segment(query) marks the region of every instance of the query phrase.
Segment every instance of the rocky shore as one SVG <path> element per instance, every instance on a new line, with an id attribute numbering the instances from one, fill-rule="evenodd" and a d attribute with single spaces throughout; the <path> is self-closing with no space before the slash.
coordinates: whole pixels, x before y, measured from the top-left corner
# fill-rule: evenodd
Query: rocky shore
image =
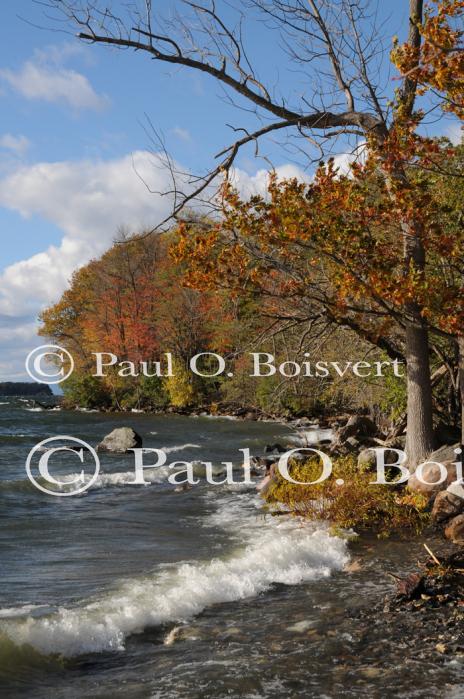
<path id="1" fill-rule="evenodd" d="M 410 555 L 404 555 L 400 573 L 379 569 L 379 575 L 390 579 L 389 592 L 376 602 L 346 610 L 346 618 L 353 622 L 359 648 L 370 648 L 381 667 L 392 661 L 399 654 L 403 654 L 415 662 L 430 666 L 464 663 L 464 549 L 442 541 L 431 536 L 421 554 L 419 541 L 412 545 Z"/>

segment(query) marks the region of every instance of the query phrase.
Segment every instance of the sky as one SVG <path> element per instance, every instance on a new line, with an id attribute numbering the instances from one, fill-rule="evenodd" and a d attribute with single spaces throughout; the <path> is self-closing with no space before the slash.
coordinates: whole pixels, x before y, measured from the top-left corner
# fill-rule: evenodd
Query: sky
<path id="1" fill-rule="evenodd" d="M 0 326 L 0 380 L 27 380 L 23 365 L 28 352 L 45 341 L 37 336 L 37 319 L 41 310 L 59 299 L 75 269 L 106 251 L 120 230 L 135 231 L 156 225 L 170 210 L 170 200 L 155 193 L 168 188 L 170 178 L 155 156 L 150 123 L 161 134 L 172 157 L 187 172 L 203 171 L 214 162 L 214 155 L 234 139 L 229 124 L 246 127 L 255 123 L 249 113 L 230 107 L 218 85 L 206 75 L 153 62 L 145 55 L 83 44 L 49 17 L 42 4 L 29 0 L 17 0 L 3 4 L 0 31 Z M 304 80 L 298 72 L 282 72 L 285 59 L 282 47 L 274 40 L 265 25 L 250 21 L 246 27 L 246 38 L 261 77 L 270 85 L 284 85 L 287 94 L 296 95 L 304 92 Z M 262 191 L 266 180 L 266 161 L 256 161 L 250 148 L 237 159 L 236 178 L 242 192 Z M 269 139 L 264 148 L 281 175 L 307 177 L 289 152 L 282 151 Z M 386 36 L 400 33 L 408 3 L 403 0 L 389 0 L 388 11 L 380 23 Z M 458 130 L 454 123 L 442 121 L 430 127 L 434 133 L 442 133 L 457 138 Z M 161 0 L 155 7 L 170 14 L 175 0 Z M 341 150 L 337 162 L 344 167 L 348 156 Z M 392 78 L 382 67 L 381 79 L 388 83 Z M 218 6 L 229 12 L 227 2 L 219 0 Z M 112 9 L 121 3 L 108 1 Z"/>

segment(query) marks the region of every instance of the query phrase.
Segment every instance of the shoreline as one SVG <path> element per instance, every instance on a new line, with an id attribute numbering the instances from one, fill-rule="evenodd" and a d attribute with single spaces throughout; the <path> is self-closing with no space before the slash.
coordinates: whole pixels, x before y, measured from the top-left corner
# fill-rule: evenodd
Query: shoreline
<path id="1" fill-rule="evenodd" d="M 247 638 L 257 647 L 263 632 L 262 656 L 278 664 L 278 671 L 285 680 L 301 683 L 301 697 L 315 673 L 318 678 L 318 690 L 340 695 L 339 686 L 350 686 L 354 696 L 374 696 L 381 689 L 384 696 L 400 696 L 409 680 L 415 683 L 417 696 L 441 696 L 440 689 L 456 687 L 460 681 L 452 675 L 461 671 L 464 641 L 459 630 L 463 623 L 461 599 L 451 590 L 445 600 L 416 590 L 410 600 L 397 597 L 397 578 L 404 580 L 418 571 L 417 559 L 424 563 L 429 557 L 423 546 L 425 541 L 441 562 L 450 552 L 463 550 L 438 538 L 437 534 L 428 529 L 419 535 L 412 534 L 402 541 L 394 534 L 387 540 L 379 539 L 370 532 L 361 532 L 355 540 L 345 543 L 351 559 L 346 566 L 316 580 L 305 580 L 290 588 L 282 584 L 279 571 L 269 571 L 269 587 L 246 600 L 241 599 L 225 601 L 219 596 L 217 607 L 214 603 L 188 619 L 170 620 L 154 627 L 149 625 L 141 634 L 128 635 L 124 653 L 127 659 L 136 645 L 155 641 L 161 659 L 166 658 L 167 648 L 177 664 L 181 654 L 214 642 L 216 649 L 223 646 L 226 653 L 231 640 L 243 639 L 243 649 L 249 649 Z M 256 548 L 257 560 L 262 554 L 262 537 L 269 541 L 273 548 L 266 567 L 286 568 L 280 561 L 291 549 L 286 542 L 271 534 L 275 524 L 291 517 L 277 517 L 274 523 L 263 501 L 261 509 L 252 512 L 250 533 L 262 517 L 268 521 L 258 537 L 254 534 L 251 542 Z M 165 498 L 172 498 L 170 509 L 181 513 L 189 504 L 192 492 L 179 496 L 166 492 Z M 231 532 L 237 532 L 236 507 L 227 503 L 236 491 L 223 494 Z M 63 415 L 63 424 L 69 419 L 75 424 L 91 422 L 103 436 L 105 422 L 96 415 L 81 420 Z M 260 613 L 248 628 L 250 608 L 258 608 Z M 310 546 L 312 529 L 310 525 L 301 546 Z M 42 423 L 59 424 L 60 418 L 53 414 Z M 275 655 L 268 656 L 270 641 L 278 650 Z M 92 661 L 96 665 L 105 659 L 96 652 Z M 264 431 L 269 435 L 281 431 L 270 426 Z M 110 491 L 97 501 L 102 505 L 111 495 Z M 121 413 L 121 420 L 128 421 L 130 413 Z M 288 657 L 295 657 L 295 664 L 288 667 Z M 140 490 L 145 497 L 153 496 L 149 491 Z M 216 523 L 225 522 L 222 511 Z M 296 522 L 298 532 L 302 534 L 305 529 Z M 262 433 L 262 429 L 255 425 L 254 434 Z M 422 675 L 421 667 L 428 668 L 427 676 Z M 199 567 L 212 563 L 209 557 Z M 214 566 L 208 569 L 208 574 L 217 572 Z M 327 548 L 322 546 L 320 552 L 322 556 Z M 153 647 L 147 645 L 148 652 L 153 653 Z M 152 602 L 148 601 L 146 608 L 151 609 Z M 189 429 L 197 431 L 193 422 Z M 237 437 L 230 440 L 232 448 Z M 269 643 L 267 633 L 273 634 Z"/>
<path id="2" fill-rule="evenodd" d="M 73 404 L 67 404 L 63 396 L 52 395 L 50 403 L 46 403 L 31 396 L 25 399 L 21 396 L 8 396 L 8 398 L 14 398 L 31 402 L 36 406 L 45 410 L 59 409 L 73 412 L 132 415 L 150 415 L 167 417 L 172 416 L 180 416 L 197 418 L 202 417 L 210 419 L 227 419 L 231 420 L 276 423 L 303 428 L 326 429 L 339 426 L 343 420 L 348 420 L 351 416 L 364 414 L 360 412 L 352 411 L 341 414 L 320 414 L 316 416 L 300 415 L 283 415 L 268 413 L 258 408 L 250 406 L 246 407 L 233 405 L 226 407 L 217 407 L 212 405 L 186 408 L 181 408 L 170 406 L 161 409 L 139 408 L 126 409 L 102 406 L 89 408 Z"/>

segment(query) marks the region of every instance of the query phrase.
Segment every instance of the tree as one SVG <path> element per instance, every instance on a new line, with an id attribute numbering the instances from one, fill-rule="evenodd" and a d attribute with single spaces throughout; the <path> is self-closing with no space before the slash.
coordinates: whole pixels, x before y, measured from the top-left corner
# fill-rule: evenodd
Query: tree
<path id="1" fill-rule="evenodd" d="M 368 13 L 368 3 L 361 0 L 251 0 L 240 2 L 235 15 L 236 24 L 221 17 L 214 1 L 201 5 L 188 0 L 179 3 L 184 13 L 164 23 L 152 7 L 151 0 L 145 0 L 144 9 L 120 16 L 99 2 L 83 3 L 70 0 L 49 0 L 48 5 L 60 11 L 79 29 L 79 38 L 87 42 L 132 49 L 146 53 L 154 62 L 186 67 L 209 75 L 252 110 L 260 126 L 253 129 L 235 129 L 244 133 L 218 155 L 223 160 L 206 175 L 191 179 L 188 191 L 176 186 L 171 192 L 174 197 L 173 215 L 177 215 L 190 200 L 205 194 L 221 172 L 229 173 L 239 152 L 248 144 L 258 144 L 271 133 L 293 133 L 302 139 L 300 148 L 308 151 L 308 143 L 316 145 L 321 158 L 336 140 L 350 135 L 365 141 L 367 150 L 376 160 L 378 173 L 382 178 L 399 215 L 396 245 L 402 245 L 404 276 L 409 277 L 412 269 L 420 279 L 425 271 L 424 223 L 412 206 L 414 185 L 408 165 L 416 159 L 422 140 L 416 135 L 422 116 L 415 110 L 416 98 L 421 91 L 422 59 L 431 62 L 421 51 L 422 40 L 423 0 L 410 0 L 405 54 L 409 64 L 394 99 L 395 109 L 378 84 L 378 46 L 380 33 Z M 428 324 L 419 299 L 412 295 L 403 305 L 408 391 L 407 451 L 413 464 L 422 461 L 433 448 L 432 393 L 430 376 Z M 286 43 L 291 64 L 304 72 L 315 88 L 297 100 L 275 96 L 275 92 L 263 83 L 253 69 L 242 37 L 245 12 L 257 12 L 265 21 L 275 40 L 280 35 Z M 437 2 L 437 12 L 445 15 L 445 24 L 461 17 L 462 4 L 460 0 Z M 442 89 L 438 71 L 444 57 L 449 65 L 449 55 L 445 46 L 441 59 L 437 51 L 435 78 L 441 90 L 440 100 L 454 100 L 453 88 Z M 431 27 L 433 13 L 430 8 L 425 19 Z M 434 40 L 432 32 L 426 35 L 426 47 Z"/>
<path id="2" fill-rule="evenodd" d="M 189 261 L 188 283 L 197 288 L 210 288 L 227 282 L 232 293 L 258 295 L 262 300 L 261 313 L 290 322 L 308 322 L 313 326 L 323 320 L 349 327 L 394 358 L 401 358 L 405 325 L 408 321 L 406 302 L 413 297 L 420 305 L 422 314 L 433 335 L 432 348 L 444 362 L 444 342 L 449 344 L 464 321 L 463 295 L 462 291 L 463 233 L 459 220 L 463 208 L 451 198 L 450 177 L 416 171 L 414 188 L 411 193 L 403 192 L 397 207 L 392 207 L 391 194 L 383 179 L 378 176 L 375 160 L 370 159 L 364 166 L 355 166 L 349 176 L 340 175 L 331 162 L 317 171 L 314 181 L 309 185 L 294 180 L 280 182 L 272 178 L 267 195 L 256 195 L 244 201 L 228 183 L 224 188 L 222 220 L 209 230 L 196 231 L 185 225 L 177 249 L 178 258 Z M 422 273 L 412 266 L 405 272 L 402 252 L 397 245 L 397 223 L 400 206 L 416 209 L 427 235 L 424 241 L 427 252 Z M 457 171 L 459 163 L 449 159 L 449 144 L 440 146 L 442 162 Z"/>
<path id="3" fill-rule="evenodd" d="M 402 74 L 415 81 L 419 92 L 437 94 L 441 97 L 440 105 L 443 111 L 453 114 L 462 121 L 464 117 L 464 33 L 459 27 L 464 15 L 464 0 L 443 0 L 439 3 L 435 0 L 436 8 L 435 14 L 429 7 L 425 13 L 425 20 L 420 29 L 423 41 L 418 51 L 414 52 L 409 45 L 398 47 L 393 56 L 394 61 Z M 461 445 L 464 452 L 464 335 L 462 323 L 456 327 L 459 361 L 458 376 L 457 381 L 460 392 L 461 406 Z M 458 304 L 462 306 L 464 291 L 462 287 L 462 279 L 464 275 L 464 266 L 461 259 L 459 271 L 461 281 L 460 293 Z"/>
<path id="4" fill-rule="evenodd" d="M 73 377 L 64 383 L 64 392 L 75 402 L 86 407 L 112 404 L 116 408 L 139 407 L 161 407 L 166 401 L 168 391 L 175 405 L 198 403 L 206 382 L 194 381 L 188 371 L 188 360 L 209 345 L 221 353 L 233 349 L 234 335 L 231 331 L 234 309 L 221 294 L 202 294 L 182 286 L 182 266 L 174 263 L 168 252 L 174 235 L 167 232 L 159 236 L 134 235 L 114 244 L 100 259 L 93 261 L 73 274 L 70 286 L 59 301 L 41 313 L 40 334 L 50 338 L 70 351 L 75 361 Z M 135 363 L 161 361 L 167 352 L 172 353 L 177 369 L 177 379 L 163 383 L 156 377 L 118 375 L 120 361 Z M 95 360 L 93 354 L 102 352 L 116 354 L 118 365 L 105 369 L 105 378 L 94 378 Z"/>

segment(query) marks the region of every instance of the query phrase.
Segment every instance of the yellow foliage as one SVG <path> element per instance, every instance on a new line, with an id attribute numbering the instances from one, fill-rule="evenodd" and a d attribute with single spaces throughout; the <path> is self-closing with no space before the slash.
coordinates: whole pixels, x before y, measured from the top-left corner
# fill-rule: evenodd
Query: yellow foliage
<path id="1" fill-rule="evenodd" d="M 294 484 L 285 479 L 278 471 L 266 495 L 267 502 L 284 504 L 293 514 L 317 520 L 327 520 L 337 527 L 360 530 L 373 530 L 380 538 L 394 533 L 402 534 L 421 531 L 430 517 L 425 510 L 428 500 L 420 495 L 406 494 L 393 482 L 387 485 L 373 484 L 376 475 L 367 468 L 358 467 L 355 457 L 349 456 L 340 458 L 334 461 L 332 475 L 326 480 L 316 485 L 303 485 L 302 483 L 317 480 L 321 474 L 321 466 L 318 458 L 313 458 L 304 463 L 290 463 L 289 474 L 300 484 Z"/>
<path id="2" fill-rule="evenodd" d="M 173 358 L 173 376 L 165 378 L 165 387 L 169 395 L 171 406 L 183 408 L 190 405 L 194 402 L 195 392 L 191 375 L 183 362 L 176 358 Z"/>

